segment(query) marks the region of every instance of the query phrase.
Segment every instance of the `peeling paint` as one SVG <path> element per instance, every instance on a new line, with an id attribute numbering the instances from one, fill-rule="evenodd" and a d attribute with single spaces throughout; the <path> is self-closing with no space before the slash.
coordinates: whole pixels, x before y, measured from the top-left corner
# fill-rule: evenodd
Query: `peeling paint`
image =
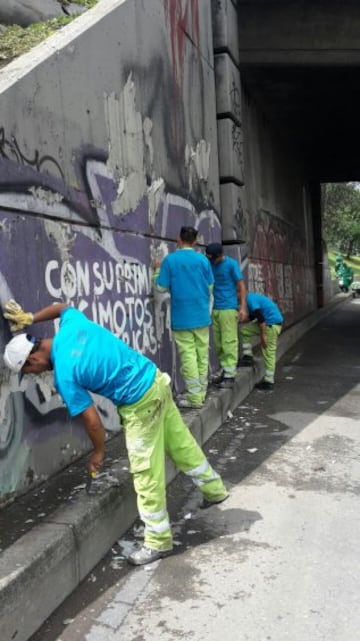
<path id="1" fill-rule="evenodd" d="M 107 165 L 118 185 L 122 177 L 124 181 L 124 187 L 113 203 L 113 212 L 119 215 L 134 210 L 146 192 L 146 178 L 144 168 L 144 141 L 142 116 L 136 108 L 136 90 L 135 85 L 130 74 L 119 99 L 115 93 L 104 96 L 104 107 L 108 141 L 109 155 Z M 149 138 L 151 129 L 147 121 L 146 129 Z"/>
<path id="2" fill-rule="evenodd" d="M 153 228 L 155 220 L 156 215 L 161 201 L 165 192 L 165 184 L 163 179 L 161 178 L 154 180 L 148 190 L 148 197 L 149 217 L 150 227 Z"/>
<path id="3" fill-rule="evenodd" d="M 62 194 L 52 192 L 52 191 L 41 188 L 43 187 L 38 187 L 32 186 L 28 191 L 36 198 L 45 201 L 48 205 L 52 203 L 58 203 L 62 202 L 63 198 Z"/>
<path id="4" fill-rule="evenodd" d="M 189 190 L 190 194 L 192 192 L 194 184 L 199 182 L 206 183 L 208 180 L 209 175 L 210 157 L 211 145 L 204 140 L 202 140 L 197 143 L 195 150 L 190 145 L 186 145 L 185 152 L 185 164 L 188 170 Z"/>

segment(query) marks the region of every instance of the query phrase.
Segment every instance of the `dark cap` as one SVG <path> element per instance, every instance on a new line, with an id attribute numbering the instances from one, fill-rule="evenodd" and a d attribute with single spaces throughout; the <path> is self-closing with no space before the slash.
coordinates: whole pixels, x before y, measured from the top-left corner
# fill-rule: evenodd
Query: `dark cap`
<path id="1" fill-rule="evenodd" d="M 223 255 L 223 249 L 221 244 L 219 243 L 210 243 L 206 248 L 206 254 L 214 258 L 217 258 Z"/>

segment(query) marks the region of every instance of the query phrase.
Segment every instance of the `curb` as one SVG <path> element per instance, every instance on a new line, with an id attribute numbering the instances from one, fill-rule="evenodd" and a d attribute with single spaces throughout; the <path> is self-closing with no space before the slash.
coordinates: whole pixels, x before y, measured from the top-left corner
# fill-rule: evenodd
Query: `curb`
<path id="1" fill-rule="evenodd" d="M 122 451 L 115 474 L 120 484 L 93 495 L 85 495 L 74 505 L 63 506 L 1 553 L 0 564 L 0 606 L 1 638 L 5 641 L 27 641 L 52 613 L 79 584 L 108 551 L 117 539 L 121 538 L 137 517 L 136 498 L 131 478 L 123 469 L 127 462 L 125 446 L 122 439 Z M 247 397 L 262 374 L 262 365 L 255 370 L 248 368 L 239 371 L 233 389 L 210 392 L 205 407 L 199 412 L 191 410 L 185 413 L 185 419 L 198 442 L 203 445 L 226 420 L 228 412 L 233 410 Z M 279 337 L 277 356 L 278 360 L 307 332 L 346 298 L 338 296 L 325 307 L 316 311 L 285 331 Z M 167 470 L 167 484 L 175 478 L 178 470 L 168 461 Z"/>

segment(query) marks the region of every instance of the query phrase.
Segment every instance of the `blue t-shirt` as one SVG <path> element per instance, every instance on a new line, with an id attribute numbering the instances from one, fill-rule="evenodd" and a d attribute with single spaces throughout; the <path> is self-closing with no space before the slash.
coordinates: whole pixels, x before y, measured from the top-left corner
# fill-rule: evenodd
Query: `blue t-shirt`
<path id="1" fill-rule="evenodd" d="M 76 416 L 94 404 L 89 391 L 98 394 L 110 400 L 117 406 L 135 403 L 148 391 L 154 381 L 156 373 L 156 365 L 147 358 L 134 350 L 106 329 L 91 321 L 80 311 L 69 307 L 62 311 L 60 317 L 60 328 L 53 340 L 51 352 L 51 360 L 53 365 L 55 386 L 65 403 L 71 416 Z"/>
<path id="2" fill-rule="evenodd" d="M 255 311 L 260 310 L 264 319 L 266 326 L 278 324 L 282 324 L 284 319 L 278 307 L 272 300 L 265 296 L 260 294 L 252 293 L 247 293 L 246 300 L 248 309 L 250 317 L 252 317 Z"/>
<path id="3" fill-rule="evenodd" d="M 237 284 L 239 280 L 243 280 L 243 276 L 241 270 L 237 261 L 230 257 L 226 256 L 219 263 L 215 264 L 211 263 L 211 265 L 215 281 L 214 288 L 214 309 L 219 310 L 238 309 L 239 303 L 237 292 Z"/>
<path id="4" fill-rule="evenodd" d="M 175 330 L 182 330 L 195 329 L 207 326 L 211 324 L 210 309 L 210 286 L 214 284 L 214 280 L 209 260 L 204 256 L 191 248 L 187 249 L 179 249 L 173 253 L 166 256 L 161 265 L 160 272 L 156 282 L 161 287 L 169 289 L 170 293 L 171 328 Z"/>

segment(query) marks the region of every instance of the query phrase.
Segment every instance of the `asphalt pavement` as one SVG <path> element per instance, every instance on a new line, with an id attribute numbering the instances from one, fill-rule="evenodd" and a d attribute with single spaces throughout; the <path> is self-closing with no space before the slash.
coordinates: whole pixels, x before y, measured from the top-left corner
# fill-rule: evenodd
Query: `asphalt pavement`
<path id="1" fill-rule="evenodd" d="M 84 496 L 82 466 L 52 481 L 52 493 L 47 486 L 36 491 L 43 517 L 23 533 L 26 515 L 35 503 L 24 497 L 21 505 L 9 507 L 4 548 L 0 563 L 0 614 L 3 641 L 114 641 L 169 641 L 173 639 L 259 641 L 305 640 L 358 641 L 360 625 L 358 589 L 360 524 L 358 515 L 360 434 L 358 417 L 360 406 L 360 301 L 338 296 L 333 305 L 309 317 L 281 336 L 276 386 L 272 393 L 252 391 L 254 383 L 261 375 L 261 369 L 239 371 L 234 391 L 211 392 L 204 411 L 184 414 L 216 469 L 222 474 L 231 493 L 225 504 L 199 511 L 199 494 L 181 474 L 168 486 L 169 508 L 175 536 L 175 554 L 165 560 L 140 568 L 131 568 L 123 558 L 141 536 L 141 524 L 135 520 L 136 509 L 121 438 L 113 441 L 104 476 L 92 496 Z M 169 466 L 169 481 L 175 475 Z"/>

